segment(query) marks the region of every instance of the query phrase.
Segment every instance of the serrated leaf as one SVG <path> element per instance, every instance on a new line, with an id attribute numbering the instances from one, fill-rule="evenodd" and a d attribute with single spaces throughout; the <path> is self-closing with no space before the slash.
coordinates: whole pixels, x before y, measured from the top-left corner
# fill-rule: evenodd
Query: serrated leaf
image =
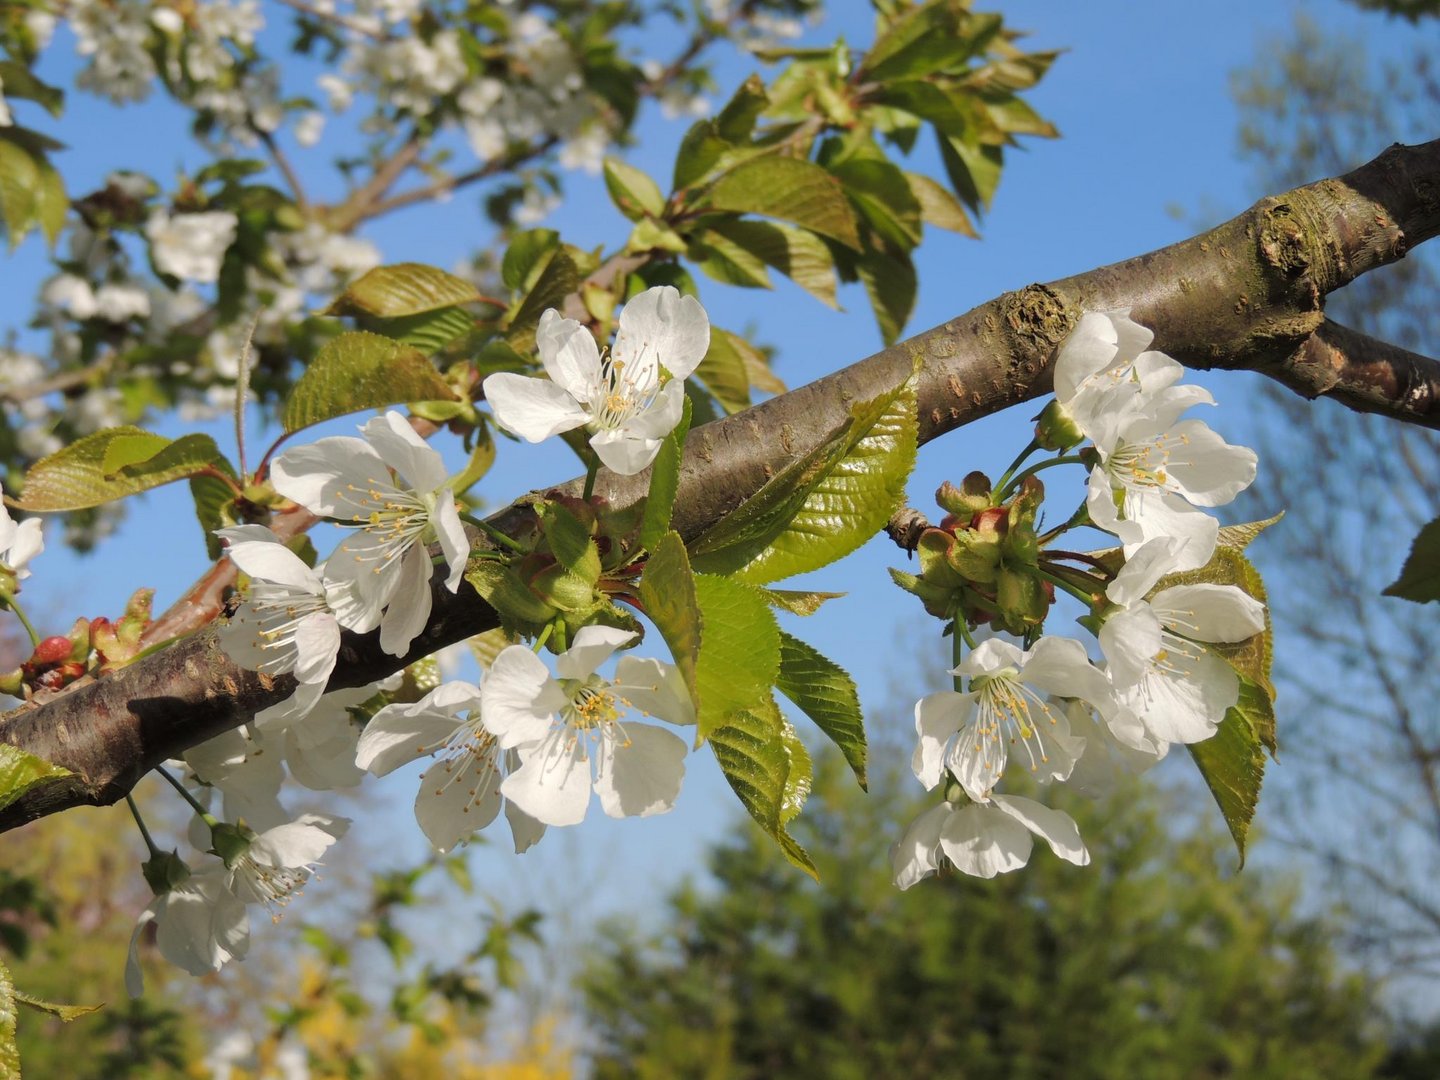
<path id="1" fill-rule="evenodd" d="M 782 795 L 779 822 L 786 825 L 800 813 L 810 793 L 813 779 L 813 765 L 808 749 L 791 724 L 787 720 L 782 723 L 781 739 L 790 763 Z"/>
<path id="2" fill-rule="evenodd" d="M 0 811 L 34 787 L 72 774 L 70 770 L 53 764 L 10 744 L 0 743 Z"/>
<path id="3" fill-rule="evenodd" d="M 918 282 L 913 263 L 909 257 L 872 251 L 856 262 L 856 270 L 865 288 L 877 321 L 883 340 L 887 345 L 892 344 L 899 338 L 913 310 L 918 292 Z"/>
<path id="4" fill-rule="evenodd" d="M 692 418 L 692 406 L 688 396 L 683 403 L 681 421 L 665 438 L 651 468 L 650 484 L 643 512 L 640 534 L 640 546 L 651 552 L 669 532 L 674 503 L 678 490 L 679 474 L 684 444 Z"/>
<path id="5" fill-rule="evenodd" d="M 726 573 L 751 584 L 763 584 L 825 566 L 859 547 L 881 529 L 903 497 L 905 483 L 915 462 L 917 429 L 913 378 L 897 389 L 872 400 L 852 405 L 850 419 L 809 454 L 775 476 L 752 497 L 691 545 L 697 568 Z"/>
<path id="6" fill-rule="evenodd" d="M 579 288 L 583 276 L 577 263 L 564 248 L 553 251 L 535 278 L 534 284 L 517 307 L 509 322 L 510 329 L 507 338 L 512 347 L 523 354 L 534 348 L 536 326 L 543 311 L 552 307 L 560 307 L 565 299 Z"/>
<path id="7" fill-rule="evenodd" d="M 858 251 L 860 247 L 854 215 L 838 181 L 824 169 L 808 161 L 788 157 L 766 156 L 746 161 L 720 176 L 710 188 L 705 198 L 706 209 L 758 214 L 796 224 Z"/>
<path id="8" fill-rule="evenodd" d="M 1282 511 L 1269 518 L 1245 523 L 1223 526 L 1218 530 L 1217 545 L 1242 551 L 1266 529 L 1276 524 L 1286 515 Z"/>
<path id="9" fill-rule="evenodd" d="M 630 220 L 639 221 L 648 215 L 657 218 L 663 217 L 665 206 L 665 197 L 656 183 L 643 171 L 616 158 L 607 157 L 604 162 L 604 177 L 607 189 L 618 209 Z"/>
<path id="10" fill-rule="evenodd" d="M 28 472 L 19 505 L 26 510 L 45 512 L 81 509 L 96 506 L 190 476 L 225 461 L 210 436 L 191 434 L 173 442 L 131 425 L 97 431 L 38 461 Z"/>
<path id="11" fill-rule="evenodd" d="M 1396 581 L 1382 591 L 1382 595 L 1393 596 L 1419 603 L 1440 601 L 1440 517 L 1423 527 L 1413 543 L 1399 577 Z"/>
<path id="12" fill-rule="evenodd" d="M 678 192 L 690 187 L 704 178 L 715 169 L 725 155 L 735 149 L 734 145 L 720 135 L 714 121 L 709 119 L 701 119 L 691 126 L 683 137 L 677 152 L 672 181 L 674 189 Z"/>
<path id="13" fill-rule="evenodd" d="M 532 287 L 547 257 L 561 245 L 558 232 L 547 229 L 535 229 L 520 233 L 511 241 L 502 260 L 501 275 L 506 288 L 516 291 L 526 291 Z"/>
<path id="14" fill-rule="evenodd" d="M 1219 807 L 1236 844 L 1242 867 L 1245 859 L 1248 832 L 1257 807 L 1265 769 L 1264 730 L 1274 731 L 1275 720 L 1270 695 L 1242 677 L 1238 704 L 1227 712 L 1215 735 L 1205 741 L 1189 744 L 1188 748 Z"/>
<path id="15" fill-rule="evenodd" d="M 921 207 L 903 171 L 888 161 L 859 158 L 852 158 L 832 166 L 831 171 L 843 185 L 846 193 L 869 225 L 890 247 L 898 251 L 909 251 L 919 244 L 921 239 Z"/>
<path id="16" fill-rule="evenodd" d="M 325 314 L 340 315 L 363 313 L 383 318 L 405 317 L 480 300 L 480 294 L 473 283 L 435 267 L 417 263 L 401 263 L 372 269 L 353 282 L 326 310 Z"/>
<path id="17" fill-rule="evenodd" d="M 39 184 L 39 169 L 30 152 L 0 134 L 0 221 L 4 224 L 12 249 L 16 246 L 36 223 L 37 195 Z"/>
<path id="18" fill-rule="evenodd" d="M 763 260 L 726 236 L 712 229 L 701 229 L 693 235 L 685 252 L 688 258 L 713 280 L 738 287 L 771 289 L 772 284 Z"/>
<path id="19" fill-rule="evenodd" d="M 37 175 L 33 207 L 34 219 L 43 231 L 50 246 L 54 246 L 64 226 L 70 204 L 61 174 L 44 158 L 36 160 Z"/>
<path id="20" fill-rule="evenodd" d="M 21 1080 L 19 1055 L 16 1039 L 17 1006 L 13 979 L 7 966 L 0 960 L 0 1080 Z"/>
<path id="21" fill-rule="evenodd" d="M 287 399 L 282 418 L 284 430 L 288 433 L 352 412 L 423 400 L 456 400 L 456 396 L 427 357 L 417 349 L 366 331 L 353 331 L 338 335 L 322 346 Z"/>
<path id="22" fill-rule="evenodd" d="M 198 520 L 204 535 L 208 557 L 214 560 L 220 557 L 222 546 L 218 538 L 213 535 L 215 530 L 235 522 L 225 510 L 233 504 L 236 498 L 234 489 L 218 477 L 211 475 L 198 475 L 190 478 L 189 485 Z M 233 470 L 228 462 L 222 459 L 215 464 L 234 479 Z"/>
<path id="23" fill-rule="evenodd" d="M 752 73 L 739 88 L 714 119 L 715 132 L 722 138 L 733 143 L 740 143 L 750 138 L 759 117 L 769 102 L 764 81 L 756 74 Z"/>
<path id="24" fill-rule="evenodd" d="M 94 1013 L 101 1009 L 104 1005 L 67 1005 L 48 1002 L 31 996 L 22 992 L 16 991 L 15 996 L 17 1002 L 30 1008 L 55 1016 L 63 1022 L 68 1023 L 82 1016 Z"/>
<path id="25" fill-rule="evenodd" d="M 768 697 L 779 671 L 780 647 L 779 629 L 772 611 L 758 591 L 730 578 L 704 574 L 693 574 L 695 602 L 700 612 L 700 644 L 695 670 L 698 739 L 703 740 L 737 711 L 754 708 Z"/>
<path id="26" fill-rule="evenodd" d="M 692 376 L 707 389 L 730 416 L 750 407 L 750 377 L 745 360 L 732 335 L 718 328 L 712 328 L 709 349 Z"/>
<path id="27" fill-rule="evenodd" d="M 927 224 L 952 231 L 971 238 L 978 238 L 978 233 L 963 207 L 951 192 L 929 177 L 916 173 L 907 172 L 905 176 L 913 194 L 918 202 L 922 219 Z"/>
<path id="28" fill-rule="evenodd" d="M 640 595 L 646 614 L 659 630 L 698 707 L 699 703 L 696 669 L 701 640 L 702 617 L 696 596 L 695 584 L 684 542 L 677 533 L 670 531 L 653 547 L 640 582 Z"/>
<path id="29" fill-rule="evenodd" d="M 843 597 L 846 593 L 793 590 L 762 589 L 761 593 L 771 606 L 798 616 L 808 616 L 814 614 L 828 600 Z"/>
<path id="30" fill-rule="evenodd" d="M 782 818 L 792 758 L 785 744 L 783 719 L 774 701 L 767 696 L 756 708 L 739 712 L 711 735 L 710 745 L 722 772 L 746 810 L 765 832 L 777 841 L 789 860 L 818 880 L 818 874 L 807 853 L 786 832 Z"/>
<path id="31" fill-rule="evenodd" d="M 13 60 L 0 60 L 0 83 L 6 96 L 35 101 L 54 117 L 59 117 L 63 107 L 64 95 L 63 91 L 42 81 L 25 65 Z"/>
<path id="32" fill-rule="evenodd" d="M 845 670 L 803 641 L 781 631 L 780 665 L 776 686 L 784 695 L 807 715 L 839 748 L 854 772 L 862 789 L 867 789 L 866 767 L 867 745 L 862 712 L 855 683 Z"/>
<path id="33" fill-rule="evenodd" d="M 872 46 L 863 63 L 867 80 L 883 81 L 901 78 L 915 78 L 939 71 L 957 68 L 980 49 L 999 26 L 999 16 L 973 16 L 962 7 L 946 0 L 933 1 L 910 10 L 890 24 Z"/>
<path id="34" fill-rule="evenodd" d="M 1003 165 L 1003 154 L 1000 146 L 973 144 L 962 138 L 940 136 L 942 160 L 955 192 L 972 213 L 988 209 L 998 185 Z"/>
<path id="35" fill-rule="evenodd" d="M 725 237 L 760 261 L 780 272 L 830 307 L 838 309 L 837 287 L 834 258 L 824 241 L 809 231 L 782 223 L 742 219 L 722 219 L 714 222 L 708 231 Z"/>
<path id="36" fill-rule="evenodd" d="M 370 318 L 364 319 L 363 327 L 406 345 L 412 346 L 427 356 L 433 356 L 446 346 L 468 334 L 475 327 L 475 316 L 461 307 L 448 307 L 401 317 L 382 319 Z"/>

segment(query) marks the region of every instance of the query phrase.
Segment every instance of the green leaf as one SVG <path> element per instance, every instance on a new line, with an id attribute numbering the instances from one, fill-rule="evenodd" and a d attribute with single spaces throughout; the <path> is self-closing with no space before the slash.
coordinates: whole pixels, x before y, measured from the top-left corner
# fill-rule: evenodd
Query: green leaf
<path id="1" fill-rule="evenodd" d="M 36 463 L 26 474 L 25 485 L 19 504 L 25 510 L 48 512 L 81 509 L 95 506 L 191 476 L 212 466 L 230 469 L 213 440 L 207 435 L 191 434 L 174 442 L 132 426 L 105 429 L 88 435 Z"/>
<path id="2" fill-rule="evenodd" d="M 1285 516 L 1283 510 L 1270 518 L 1233 525 L 1221 526 L 1216 542 L 1219 546 L 1232 548 L 1242 551 L 1265 530 L 1279 522 Z"/>
<path id="3" fill-rule="evenodd" d="M 670 523 L 677 491 L 684 444 L 692 418 L 692 406 L 688 396 L 684 401 L 681 421 L 665 438 L 652 466 L 649 490 L 643 512 L 640 534 L 640 546 L 651 552 L 670 531 Z"/>
<path id="4" fill-rule="evenodd" d="M 813 777 L 813 764 L 807 747 L 789 721 L 782 722 L 781 740 L 789 761 L 789 766 L 782 795 L 779 817 L 780 824 L 787 824 L 800 813 L 810 793 Z"/>
<path id="5" fill-rule="evenodd" d="M 815 449 L 772 478 L 758 492 L 691 545 L 697 568 L 734 574 L 738 580 L 760 585 L 824 566 L 852 552 L 881 529 L 903 497 L 905 482 L 915 462 L 917 427 L 913 378 L 895 390 L 851 407 L 851 417 Z"/>
<path id="6" fill-rule="evenodd" d="M 475 327 L 475 316 L 462 307 L 447 307 L 400 317 L 383 319 L 367 318 L 363 320 L 362 327 L 404 344 L 412 346 L 427 356 L 433 356 L 446 346 L 468 334 Z"/>
<path id="7" fill-rule="evenodd" d="M 562 248 L 552 252 L 534 279 L 534 284 L 516 308 L 509 322 L 510 330 L 507 337 L 512 347 L 523 354 L 533 348 L 535 339 L 534 332 L 543 311 L 552 307 L 560 307 L 569 295 L 578 290 L 584 275 L 568 250 Z"/>
<path id="8" fill-rule="evenodd" d="M 862 712 L 855 683 L 845 670 L 803 641 L 781 631 L 780 667 L 776 687 L 808 716 L 839 748 L 852 768 L 862 789 L 867 789 L 866 768 L 867 746 Z"/>
<path id="9" fill-rule="evenodd" d="M 613 157 L 607 157 L 604 162 L 604 179 L 610 195 L 619 210 L 630 220 L 639 221 L 648 215 L 655 218 L 663 217 L 665 208 L 665 197 L 654 180 L 641 170 Z"/>
<path id="10" fill-rule="evenodd" d="M 780 632 L 774 615 L 759 591 L 730 578 L 704 574 L 693 575 L 695 600 L 701 615 L 700 645 L 695 674 L 698 738 L 702 741 L 737 712 L 758 707 L 768 696 L 780 669 Z"/>
<path id="11" fill-rule="evenodd" d="M 755 254 L 724 235 L 712 229 L 702 229 L 693 235 L 686 250 L 687 256 L 704 272 L 713 279 L 722 283 L 739 287 L 771 289 L 772 284 L 763 260 Z"/>
<path id="12" fill-rule="evenodd" d="M 104 1005 L 62 1005 L 41 1000 L 16 990 L 15 997 L 19 1004 L 55 1016 L 66 1024 L 80 1017 L 99 1011 Z"/>
<path id="13" fill-rule="evenodd" d="M 1413 543 L 1398 579 L 1382 591 L 1382 595 L 1393 596 L 1420 603 L 1440 600 L 1440 517 L 1423 527 Z"/>
<path id="14" fill-rule="evenodd" d="M 502 280 L 507 288 L 516 291 L 528 291 L 534 284 L 544 266 L 544 262 L 560 245 L 559 233 L 548 229 L 534 229 L 518 234 L 511 242 L 503 258 L 501 270 Z"/>
<path id="15" fill-rule="evenodd" d="M 852 158 L 832 166 L 831 171 L 844 186 L 846 193 L 869 225 L 890 247 L 902 252 L 911 250 L 919 244 L 922 236 L 920 205 L 903 171 L 888 161 Z"/>
<path id="16" fill-rule="evenodd" d="M 0 82 L 6 97 L 33 100 L 39 104 L 55 117 L 59 117 L 63 108 L 64 92 L 40 80 L 24 65 L 12 60 L 0 60 Z"/>
<path id="17" fill-rule="evenodd" d="M 21 1080 L 19 1053 L 16 1040 L 17 1004 L 13 979 L 7 966 L 0 960 L 0 1080 Z"/>
<path id="18" fill-rule="evenodd" d="M 1272 744 L 1275 721 L 1271 697 L 1256 684 L 1241 678 L 1239 703 L 1227 712 L 1215 736 L 1187 747 L 1219 806 L 1236 844 L 1242 867 L 1244 863 L 1249 828 L 1257 807 L 1265 768 L 1265 732 L 1270 730 Z"/>
<path id="19" fill-rule="evenodd" d="M 786 743 L 784 722 L 773 699 L 768 696 L 754 708 L 739 712 L 711 735 L 710 745 L 723 774 L 746 810 L 765 832 L 776 840 L 789 860 L 818 880 L 818 874 L 806 851 L 784 829 L 787 788 L 793 800 L 799 791 L 788 785 L 794 760 Z"/>
<path id="20" fill-rule="evenodd" d="M 457 399 L 428 358 L 417 349 L 366 331 L 353 331 L 338 335 L 322 346 L 288 397 L 282 416 L 284 429 L 288 434 L 348 413 L 414 401 Z"/>
<path id="21" fill-rule="evenodd" d="M 551 552 L 565 569 L 585 581 L 593 584 L 600 576 L 601 564 L 597 546 L 589 531 L 576 515 L 559 503 L 544 503 L 539 511 L 547 544 Z"/>
<path id="22" fill-rule="evenodd" d="M 860 248 L 854 215 L 838 181 L 824 169 L 808 161 L 786 157 L 766 156 L 749 160 L 728 171 L 715 181 L 705 198 L 706 209 L 759 214 L 802 226 L 856 250 Z"/>
<path id="23" fill-rule="evenodd" d="M 703 179 L 714 170 L 727 153 L 735 149 L 734 145 L 720 135 L 714 121 L 707 119 L 695 122 L 685 134 L 678 149 L 673 175 L 673 187 L 677 192 L 690 187 Z"/>
<path id="24" fill-rule="evenodd" d="M 1000 147 L 969 142 L 962 138 L 941 136 L 940 141 L 942 160 L 955 192 L 972 212 L 978 212 L 989 207 L 998 185 L 1003 165 L 1003 154 Z"/>
<path id="25" fill-rule="evenodd" d="M 219 559 L 223 548 L 219 539 L 213 535 L 215 530 L 235 523 L 227 517 L 226 509 L 233 505 L 236 497 L 233 489 L 217 477 L 204 475 L 190 478 L 189 485 L 197 517 L 203 532 L 208 557 L 213 560 Z"/>
<path id="26" fill-rule="evenodd" d="M 918 290 L 918 282 L 913 262 L 908 258 L 873 251 L 857 262 L 856 269 L 864 285 L 884 341 L 887 345 L 892 344 L 899 338 L 913 310 Z"/>
<path id="27" fill-rule="evenodd" d="M 417 263 L 402 263 L 372 269 L 353 282 L 324 312 L 331 315 L 365 314 L 385 318 L 410 316 L 480 300 L 480 294 L 471 282 L 435 267 Z"/>
<path id="28" fill-rule="evenodd" d="M 809 231 L 785 224 L 746 219 L 725 219 L 716 220 L 706 232 L 710 234 L 719 234 L 755 258 L 790 278 L 798 285 L 832 308 L 838 308 L 834 257 L 825 242 Z"/>
<path id="29" fill-rule="evenodd" d="M 659 630 L 698 707 L 699 701 L 696 671 L 701 641 L 702 618 L 696 595 L 696 588 L 684 542 L 677 533 L 670 531 L 653 546 L 640 583 L 640 595 L 647 615 Z"/>
<path id="30" fill-rule="evenodd" d="M 49 244 L 53 247 L 63 229 L 70 204 L 60 173 L 43 157 L 36 160 L 37 179 L 34 194 L 34 219 L 44 233 Z"/>
<path id="31" fill-rule="evenodd" d="M 932 0 L 897 19 L 878 38 L 863 61 L 866 81 L 884 81 L 903 78 L 915 78 L 936 72 L 956 70 L 985 45 L 1000 27 L 1000 16 L 982 15 L 974 16 L 950 0 Z"/>
<path id="32" fill-rule="evenodd" d="M 737 346 L 737 338 L 718 328 L 712 328 L 709 348 L 693 375 L 715 398 L 728 414 L 735 414 L 750 407 L 750 375 L 744 358 Z"/>
<path id="33" fill-rule="evenodd" d="M 739 88 L 715 118 L 714 127 L 719 137 L 733 143 L 741 143 L 751 138 L 755 125 L 761 114 L 769 103 L 764 81 L 756 74 L 752 73 Z"/>
<path id="34" fill-rule="evenodd" d="M 978 233 L 963 207 L 951 192 L 929 177 L 916 173 L 906 172 L 905 176 L 911 190 L 919 205 L 922 220 L 927 224 L 952 231 L 973 238 L 978 238 Z"/>
<path id="35" fill-rule="evenodd" d="M 761 593 L 771 606 L 798 616 L 808 616 L 814 614 L 828 600 L 843 597 L 846 593 L 793 590 L 762 589 Z"/>
<path id="36" fill-rule="evenodd" d="M 0 133 L 0 219 L 8 234 L 10 246 L 14 249 L 37 222 L 37 194 L 40 183 L 40 170 L 35 160 L 27 150 Z"/>
<path id="37" fill-rule="evenodd" d="M 7 807 L 31 789 L 39 785 L 71 775 L 71 771 L 42 759 L 10 744 L 0 743 L 0 809 Z"/>
<path id="38" fill-rule="evenodd" d="M 507 631 L 529 635 L 536 633 L 555 616 L 556 611 L 538 597 L 522 583 L 512 567 L 495 559 L 472 558 L 465 572 L 465 579 L 485 601 L 495 609 Z"/>

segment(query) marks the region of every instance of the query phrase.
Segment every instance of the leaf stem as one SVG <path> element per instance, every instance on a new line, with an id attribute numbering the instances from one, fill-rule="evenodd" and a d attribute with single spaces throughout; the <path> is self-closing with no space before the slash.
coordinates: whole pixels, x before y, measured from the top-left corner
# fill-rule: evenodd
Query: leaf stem
<path id="1" fill-rule="evenodd" d="M 533 652 L 538 654 L 547 642 L 554 628 L 554 621 L 547 623 L 540 635 L 537 638 L 533 646 Z"/>
<path id="2" fill-rule="evenodd" d="M 599 466 L 599 462 L 593 460 L 587 464 L 587 470 L 582 499 L 588 503 L 592 497 Z"/>
<path id="3" fill-rule="evenodd" d="M 462 521 L 474 526 L 497 543 L 519 554 L 528 554 L 527 549 L 493 525 L 470 513 L 464 512 L 459 515 Z"/>
<path id="4" fill-rule="evenodd" d="M 1042 547 L 1070 529 L 1080 527 L 1091 524 L 1087 503 L 1082 502 L 1073 514 L 1062 524 L 1040 536 L 1037 541 Z"/>
<path id="5" fill-rule="evenodd" d="M 162 766 L 156 766 L 155 771 L 171 785 L 184 799 L 201 819 L 212 828 L 219 824 L 218 819 L 207 810 L 177 778 Z"/>

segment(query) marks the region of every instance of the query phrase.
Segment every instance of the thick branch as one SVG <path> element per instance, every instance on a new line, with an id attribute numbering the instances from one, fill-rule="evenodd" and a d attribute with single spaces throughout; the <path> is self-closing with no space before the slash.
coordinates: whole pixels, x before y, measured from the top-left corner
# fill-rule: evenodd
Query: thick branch
<path id="1" fill-rule="evenodd" d="M 1266 372 L 1308 399 L 1326 395 L 1356 411 L 1373 412 L 1432 428 L 1440 428 L 1440 362 L 1372 338 L 1327 319 L 1282 366 Z"/>
<path id="2" fill-rule="evenodd" d="M 689 438 L 672 525 L 692 539 L 845 421 L 850 404 L 898 386 L 916 367 L 921 441 L 928 441 L 986 414 L 1049 391 L 1052 352 L 1083 310 L 1127 309 L 1156 331 L 1156 346 L 1194 367 L 1248 368 L 1285 380 L 1293 358 L 1323 325 L 1323 297 L 1367 271 L 1402 257 L 1410 247 L 1440 232 L 1440 147 L 1440 140 L 1417 147 L 1394 147 L 1360 170 L 1268 199 L 1206 234 L 1136 259 L 1003 296 L 841 371 L 723 421 L 696 429 Z M 23 706 L 0 719 L 0 738 L 74 770 L 78 776 L 27 794 L 0 812 L 0 830 L 77 804 L 114 802 L 152 765 L 241 722 L 291 692 L 289 679 L 268 681 L 237 667 L 215 647 L 213 631 L 204 631 L 130 667 L 44 704 Z M 495 624 L 495 615 L 466 584 L 457 595 L 435 589 L 435 615 L 408 658 L 382 654 L 374 636 L 347 635 L 330 687 L 359 686 L 397 670 L 409 661 Z M 649 476 L 618 477 L 602 472 L 596 491 L 619 507 L 645 496 Z M 494 519 L 515 533 L 529 525 L 528 510 L 512 508 Z M 1396 398 L 1390 414 L 1414 419 L 1414 406 Z M 1385 396 L 1379 381 L 1372 383 L 1371 406 Z"/>

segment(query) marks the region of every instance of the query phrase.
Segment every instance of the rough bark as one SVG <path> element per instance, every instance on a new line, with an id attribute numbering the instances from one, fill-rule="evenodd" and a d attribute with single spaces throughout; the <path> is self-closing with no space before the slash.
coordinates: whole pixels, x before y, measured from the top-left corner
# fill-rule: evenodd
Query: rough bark
<path id="1" fill-rule="evenodd" d="M 1385 353 L 1324 322 L 1324 296 L 1440 232 L 1440 140 L 1415 147 L 1395 146 L 1359 170 L 1263 200 L 1236 218 L 1202 235 L 1131 260 L 1003 296 L 820 380 L 733 417 L 695 430 L 688 441 L 672 525 L 690 539 L 734 509 L 771 477 L 845 421 L 850 402 L 871 398 L 900 384 L 918 364 L 919 438 L 927 442 L 991 412 L 1049 392 L 1054 349 L 1084 310 L 1126 309 L 1156 332 L 1156 346 L 1191 367 L 1259 370 L 1309 396 L 1330 391 L 1347 404 L 1436 427 L 1435 394 L 1440 368 L 1423 357 Z M 77 775 L 28 793 L 0 811 L 0 831 L 74 805 L 116 802 L 151 766 L 243 721 L 292 691 L 289 679 L 270 680 L 236 667 L 216 646 L 212 631 L 202 631 L 120 672 L 0 717 L 0 738 L 72 770 Z M 364 685 L 415 659 L 496 624 L 495 613 L 464 583 L 456 595 L 436 587 L 434 616 L 408 658 L 381 653 L 375 636 L 347 635 L 330 688 Z M 620 507 L 645 497 L 649 476 L 619 477 L 602 472 L 595 491 Z M 496 516 L 495 522 L 517 534 L 528 525 L 528 511 L 517 506 Z M 1324 363 L 1335 380 L 1314 376 Z M 580 480 L 564 486 L 578 495 Z"/>

